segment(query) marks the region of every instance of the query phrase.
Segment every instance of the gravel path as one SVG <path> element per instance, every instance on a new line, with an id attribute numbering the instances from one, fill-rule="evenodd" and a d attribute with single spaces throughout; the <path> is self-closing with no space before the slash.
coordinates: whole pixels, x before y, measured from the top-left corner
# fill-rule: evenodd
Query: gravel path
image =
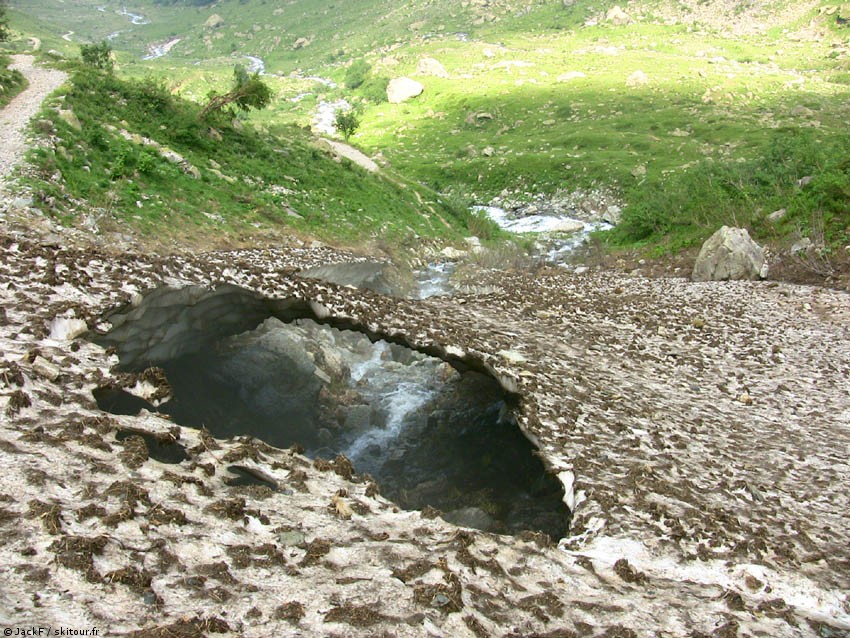
<path id="1" fill-rule="evenodd" d="M 377 164 L 362 152 L 348 144 L 341 142 L 325 138 L 324 141 L 336 155 L 346 158 L 370 172 L 376 172 L 379 168 Z"/>
<path id="2" fill-rule="evenodd" d="M 28 122 L 38 111 L 44 99 L 64 82 L 67 76 L 64 72 L 35 66 L 35 58 L 30 55 L 14 55 L 11 67 L 22 72 L 29 82 L 29 86 L 9 103 L 0 113 L 0 189 L 2 189 L 14 166 L 20 162 L 27 147 L 25 136 L 25 129 Z"/>

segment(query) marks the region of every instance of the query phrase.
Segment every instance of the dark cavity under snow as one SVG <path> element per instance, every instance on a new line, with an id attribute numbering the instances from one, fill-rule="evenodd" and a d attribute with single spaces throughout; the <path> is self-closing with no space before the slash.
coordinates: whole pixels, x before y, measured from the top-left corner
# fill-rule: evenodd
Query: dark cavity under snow
<path id="1" fill-rule="evenodd" d="M 120 414 L 134 414 L 143 408 L 168 414 L 179 425 L 206 428 L 219 439 L 248 434 L 280 448 L 299 443 L 310 457 L 334 458 L 338 453 L 350 458 L 358 474 L 369 473 L 380 485 L 382 494 L 406 509 L 437 508 L 448 522 L 507 535 L 525 530 L 542 531 L 557 539 L 567 534 L 570 513 L 563 503 L 563 487 L 547 472 L 513 416 L 513 400 L 492 377 L 472 370 L 460 372 L 442 360 L 350 330 L 342 330 L 281 312 L 285 322 L 241 296 L 223 320 L 224 309 L 211 298 L 174 292 L 173 306 L 162 293 L 149 296 L 142 306 L 112 318 L 116 327 L 98 341 L 117 347 L 123 366 L 139 371 L 151 363 L 164 368 L 174 396 L 157 407 L 124 391 L 96 391 L 95 396 L 101 409 Z M 207 326 L 200 315 L 215 309 Z M 230 484 L 243 484 L 253 477 L 240 476 Z M 233 289 L 221 294 L 233 297 Z"/>

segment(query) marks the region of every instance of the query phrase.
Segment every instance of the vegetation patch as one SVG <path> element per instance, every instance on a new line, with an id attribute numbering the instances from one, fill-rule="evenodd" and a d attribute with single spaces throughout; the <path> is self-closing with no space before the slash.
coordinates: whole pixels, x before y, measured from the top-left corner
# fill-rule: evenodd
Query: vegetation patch
<path id="1" fill-rule="evenodd" d="M 199 105 L 175 97 L 157 80 L 128 81 L 102 71 L 87 68 L 74 71 L 68 92 L 46 107 L 34 129 L 48 140 L 30 154 L 36 169 L 32 182 L 37 202 L 47 212 L 67 224 L 79 223 L 83 215 L 93 216 L 102 228 L 118 222 L 151 234 L 172 232 L 233 235 L 283 229 L 334 239 L 357 240 L 375 236 L 412 240 L 421 235 L 454 239 L 466 234 L 467 213 L 446 203 L 434 192 L 388 173 L 370 174 L 347 160 L 337 160 L 300 127 L 281 124 L 264 133 L 222 112 L 202 118 Z"/>

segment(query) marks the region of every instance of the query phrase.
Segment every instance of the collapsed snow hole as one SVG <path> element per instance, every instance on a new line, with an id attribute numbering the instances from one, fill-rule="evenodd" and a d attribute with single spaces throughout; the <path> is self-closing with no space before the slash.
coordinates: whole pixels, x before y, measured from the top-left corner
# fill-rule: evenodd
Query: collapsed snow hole
<path id="1" fill-rule="evenodd" d="M 97 393 L 100 409 L 122 413 L 138 411 L 142 406 L 168 414 L 180 425 L 207 428 L 219 438 L 248 434 L 280 448 L 299 443 L 310 457 L 333 458 L 340 453 L 351 459 L 357 473 L 369 473 L 379 483 L 383 494 L 406 509 L 436 508 L 451 523 L 499 533 L 516 533 L 523 530 L 542 531 L 557 539 L 567 534 L 570 513 L 563 502 L 563 487 L 546 469 L 519 428 L 511 410 L 512 399 L 492 377 L 460 360 L 447 361 L 359 332 L 325 317 L 319 324 L 316 307 L 299 300 L 270 300 L 232 286 L 223 286 L 213 291 L 199 287 L 155 290 L 136 306 L 110 315 L 111 331 L 94 339 L 103 345 L 116 346 L 123 369 L 137 372 L 155 364 L 163 369 L 174 393 L 171 398 L 158 405 L 112 393 Z"/>

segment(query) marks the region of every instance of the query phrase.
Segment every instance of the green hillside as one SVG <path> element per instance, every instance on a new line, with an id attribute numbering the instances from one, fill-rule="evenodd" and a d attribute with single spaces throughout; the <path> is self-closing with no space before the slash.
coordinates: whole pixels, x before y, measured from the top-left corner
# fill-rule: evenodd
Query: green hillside
<path id="1" fill-rule="evenodd" d="M 46 46 L 73 56 L 79 44 L 111 36 L 120 75 L 133 78 L 154 77 L 172 92 L 201 104 L 210 90 L 226 87 L 233 64 L 261 58 L 275 98 L 270 108 L 250 116 L 253 123 L 270 131 L 284 124 L 310 125 L 319 102 L 346 99 L 361 112 L 362 127 L 351 140 L 369 154 L 381 153 L 398 173 L 463 202 L 482 203 L 503 192 L 518 200 L 544 193 L 601 189 L 625 203 L 624 223 L 606 239 L 624 245 L 647 244 L 666 250 L 695 245 L 722 223 L 749 226 L 760 238 L 780 243 L 815 232 L 826 250 L 839 250 L 850 241 L 847 123 L 850 112 L 850 31 L 843 17 L 847 7 L 835 2 L 654 0 L 615 7 L 615 2 L 477 0 L 473 2 L 358 0 L 348 2 L 224 0 L 208 6 L 194 2 L 136 2 L 131 6 L 113 2 L 48 3 L 43 0 L 20 0 L 11 14 L 14 27 L 42 38 Z M 387 104 L 383 89 L 390 78 L 409 76 L 424 84 L 422 96 L 400 104 Z M 368 71 L 357 88 L 346 88 L 347 70 L 355 63 Z M 153 44 L 173 43 L 165 56 L 143 61 Z M 779 226 L 765 222 L 767 214 L 782 207 L 789 211 Z M 422 70 L 422 59 L 436 59 L 446 73 Z"/>
<path id="2" fill-rule="evenodd" d="M 284 124 L 262 133 L 227 117 L 200 119 L 198 105 L 172 96 L 161 84 L 153 81 L 126 81 L 109 74 L 82 69 L 73 74 L 67 88 L 44 108 L 44 117 L 35 124 L 36 131 L 55 140 L 35 150 L 31 156 L 37 172 L 31 177 L 40 207 L 72 224 L 82 212 L 100 216 L 102 223 L 119 222 L 149 234 L 237 236 L 285 229 L 332 240 L 359 241 L 375 238 L 405 242 L 423 236 L 453 240 L 467 234 L 468 211 L 449 207 L 437 194 L 386 172 L 372 174 L 346 159 L 337 159 L 302 128 Z"/>

